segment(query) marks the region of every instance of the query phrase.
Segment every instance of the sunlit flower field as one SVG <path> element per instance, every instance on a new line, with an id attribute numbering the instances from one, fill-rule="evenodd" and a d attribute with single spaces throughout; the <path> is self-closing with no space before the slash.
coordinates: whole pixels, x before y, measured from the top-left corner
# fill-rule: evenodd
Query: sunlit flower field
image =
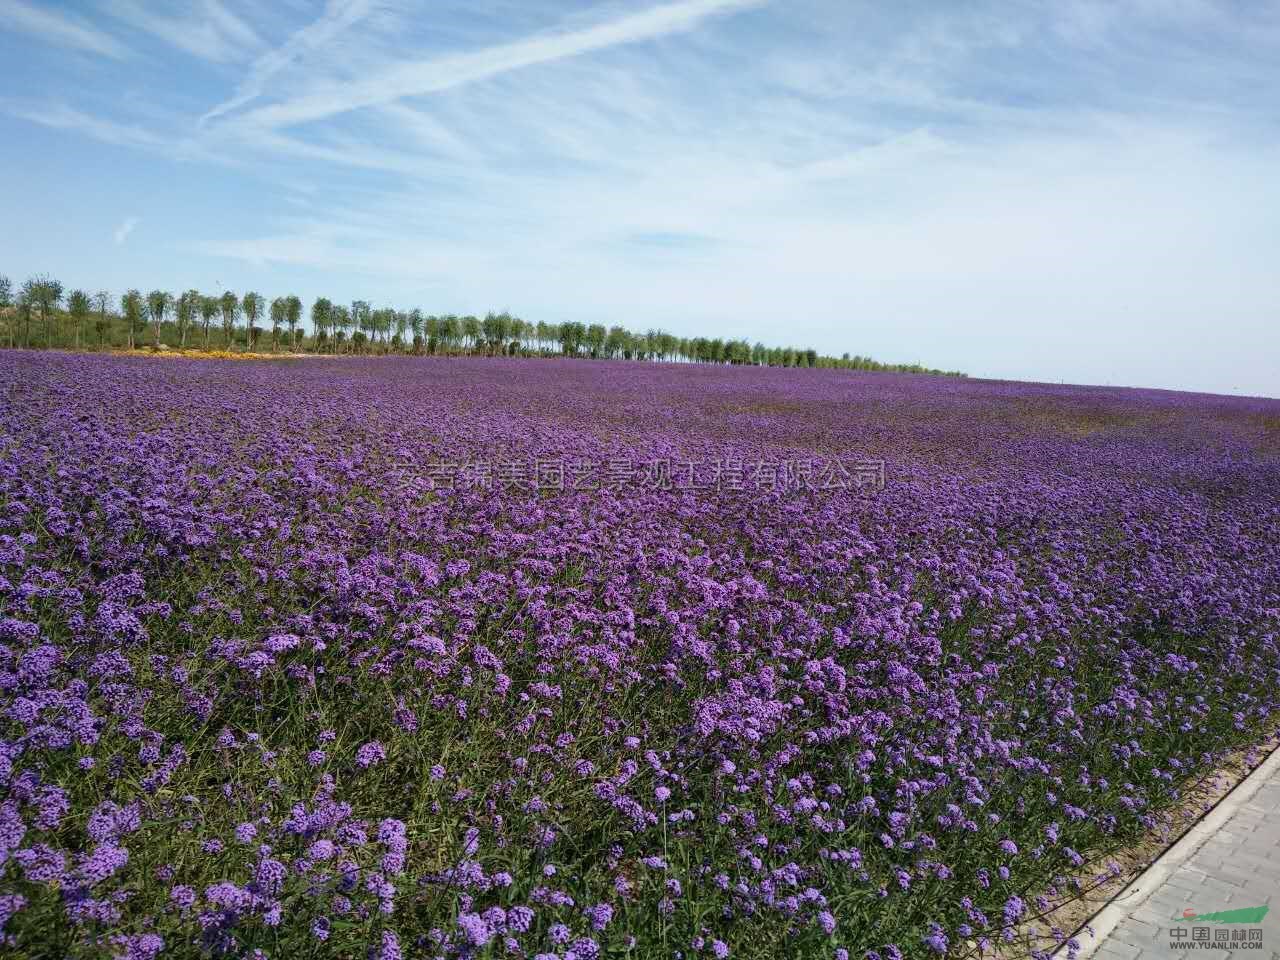
<path id="1" fill-rule="evenodd" d="M 0 951 L 30 957 L 172 957 L 881 958 L 988 954 L 1095 873 L 1227 753 L 1272 734 L 1280 705 L 1280 401 L 830 371 L 550 360 L 385 359 L 230 362 L 0 353 Z"/>

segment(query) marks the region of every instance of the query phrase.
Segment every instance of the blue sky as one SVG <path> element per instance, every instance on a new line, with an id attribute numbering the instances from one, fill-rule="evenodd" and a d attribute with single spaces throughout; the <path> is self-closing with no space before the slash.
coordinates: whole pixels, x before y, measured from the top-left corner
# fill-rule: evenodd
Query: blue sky
<path id="1" fill-rule="evenodd" d="M 1280 5 L 1198 0 L 1065 0 L 987 4 L 816 0 L 677 0 L 621 3 L 536 0 L 81 0 L 75 3 L 0 0 L 0 271 L 18 280 L 39 271 L 89 289 L 224 287 L 463 313 L 506 308 L 530 320 L 576 320 L 803 345 L 964 369 L 975 375 L 1280 395 Z"/>

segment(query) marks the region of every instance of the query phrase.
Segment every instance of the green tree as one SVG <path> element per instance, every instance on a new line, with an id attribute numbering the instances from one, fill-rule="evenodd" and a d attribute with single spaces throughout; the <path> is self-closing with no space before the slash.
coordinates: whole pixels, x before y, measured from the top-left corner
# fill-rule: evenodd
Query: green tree
<path id="1" fill-rule="evenodd" d="M 46 347 L 53 347 L 52 321 L 55 310 L 63 299 L 63 288 L 61 283 L 45 275 L 39 275 L 31 281 L 23 288 L 28 292 L 32 304 L 39 309 L 42 326 L 44 330 Z M 27 346 L 29 346 L 29 329 Z"/>
<path id="2" fill-rule="evenodd" d="M 498 315 L 491 311 L 485 315 L 481 322 L 482 335 L 488 352 L 492 355 L 500 341 L 500 337 L 498 325 Z"/>
<path id="3" fill-rule="evenodd" d="M 126 325 L 128 349 L 135 349 L 135 339 L 137 331 L 141 329 L 143 325 L 144 302 L 141 293 L 135 289 L 131 289 L 122 296 L 121 303 L 121 312 Z"/>
<path id="4" fill-rule="evenodd" d="M 480 320 L 471 314 L 461 319 L 461 326 L 463 335 L 471 350 L 480 342 L 482 334 L 482 328 Z"/>
<path id="5" fill-rule="evenodd" d="M 592 358 L 600 358 L 603 354 L 608 335 L 606 328 L 600 324 L 591 324 L 586 331 L 586 339 Z"/>
<path id="6" fill-rule="evenodd" d="M 625 348 L 627 337 L 627 331 L 620 326 L 614 326 L 610 328 L 606 337 L 604 348 L 606 356 L 613 358 L 621 356 L 622 352 Z"/>
<path id="7" fill-rule="evenodd" d="M 111 294 L 107 291 L 100 291 L 93 296 L 94 304 L 99 318 L 95 322 L 95 329 L 98 335 L 98 341 L 99 347 L 103 346 L 106 333 L 108 332 L 110 325 L 107 317 L 107 313 L 111 299 Z"/>
<path id="8" fill-rule="evenodd" d="M 81 346 L 82 335 L 86 320 L 90 312 L 91 306 L 90 297 L 85 291 L 77 289 L 72 291 L 68 297 L 68 311 L 72 319 L 75 331 L 75 349 L 79 350 Z"/>
<path id="9" fill-rule="evenodd" d="M 454 349 L 462 337 L 461 319 L 456 315 L 448 314 L 441 319 L 440 326 L 440 336 L 445 345 L 446 352 Z"/>
<path id="10" fill-rule="evenodd" d="M 30 328 L 32 316 L 36 309 L 36 303 L 35 280 L 28 279 L 19 292 L 17 303 L 17 316 L 15 320 L 15 327 L 20 319 L 23 329 L 23 348 L 30 348 Z"/>
<path id="11" fill-rule="evenodd" d="M 257 335 L 257 321 L 262 311 L 265 300 L 260 294 L 250 291 L 245 294 L 242 299 L 242 307 L 248 329 L 247 335 L 248 349 L 252 350 L 255 346 Z"/>
<path id="12" fill-rule="evenodd" d="M 425 323 L 422 311 L 418 308 L 414 308 L 407 313 L 407 323 L 413 335 L 414 346 L 415 352 L 421 352 L 421 348 L 425 329 Z"/>
<path id="13" fill-rule="evenodd" d="M 10 279 L 4 275 L 0 275 L 0 315 L 5 316 L 9 337 L 9 345 L 12 349 L 14 342 L 14 329 L 16 325 L 13 319 L 9 314 L 12 307 L 12 288 Z"/>
<path id="14" fill-rule="evenodd" d="M 364 334 L 366 336 L 358 339 L 353 334 L 352 341 L 352 349 L 362 346 L 371 329 L 371 309 L 368 301 L 354 300 L 350 308 L 350 323 L 356 333 Z"/>
<path id="15" fill-rule="evenodd" d="M 188 289 L 178 299 L 175 312 L 178 324 L 181 348 L 185 348 L 189 331 L 196 325 L 197 316 L 204 322 L 203 311 L 203 304 L 204 298 L 197 289 Z M 205 321 L 205 339 L 207 348 L 207 321 Z"/>
<path id="16" fill-rule="evenodd" d="M 375 343 L 381 342 L 385 351 L 393 324 L 394 316 L 394 310 L 387 308 L 372 311 L 370 319 L 370 332 Z"/>
<path id="17" fill-rule="evenodd" d="M 562 351 L 565 355 L 572 356 L 577 355 L 586 337 L 586 327 L 582 323 L 574 322 L 561 323 L 559 339 Z"/>
<path id="18" fill-rule="evenodd" d="M 147 309 L 153 326 L 154 338 L 154 346 L 159 347 L 161 326 L 173 302 L 173 298 L 169 293 L 159 290 L 153 290 L 147 297 Z"/>
<path id="19" fill-rule="evenodd" d="M 285 298 L 285 318 L 289 328 L 290 344 L 290 351 L 296 350 L 296 329 L 301 320 L 302 312 L 302 302 L 297 296 L 291 295 Z"/>
<path id="20" fill-rule="evenodd" d="M 311 321 L 317 337 L 317 341 L 328 339 L 328 334 L 333 316 L 333 304 L 327 298 L 321 297 L 314 301 L 311 310 Z"/>
<path id="21" fill-rule="evenodd" d="M 371 311 L 368 318 L 367 329 L 373 343 L 377 344 L 380 340 L 385 344 L 389 332 L 391 328 L 394 311 L 386 308 Z"/>
<path id="22" fill-rule="evenodd" d="M 349 308 L 344 305 L 334 304 L 331 311 L 331 325 L 337 332 L 334 340 L 346 339 L 352 323 Z M 335 342 L 335 353 L 339 345 Z"/>
<path id="23" fill-rule="evenodd" d="M 207 305 L 211 304 L 214 312 L 209 316 L 211 321 L 213 314 L 220 314 L 224 333 L 224 348 L 230 350 L 234 347 L 235 326 L 240 310 L 240 299 L 231 291 L 226 291 L 219 297 L 209 297 L 202 301 L 202 319 Z M 206 340 L 208 323 L 206 321 Z"/>
<path id="24" fill-rule="evenodd" d="M 208 350 L 210 345 L 210 333 L 212 322 L 217 315 L 222 314 L 225 338 L 229 349 L 232 332 L 238 308 L 238 301 L 233 293 L 229 299 L 225 296 L 221 298 L 208 295 L 201 295 L 198 304 L 202 328 L 203 349 Z"/>
<path id="25" fill-rule="evenodd" d="M 405 311 L 394 311 L 394 324 L 396 337 L 402 344 L 410 325 L 409 318 L 409 313 Z"/>
<path id="26" fill-rule="evenodd" d="M 270 305 L 270 316 L 272 328 L 272 352 L 277 350 L 280 326 L 284 323 L 287 317 L 288 306 L 286 297 L 276 297 Z"/>

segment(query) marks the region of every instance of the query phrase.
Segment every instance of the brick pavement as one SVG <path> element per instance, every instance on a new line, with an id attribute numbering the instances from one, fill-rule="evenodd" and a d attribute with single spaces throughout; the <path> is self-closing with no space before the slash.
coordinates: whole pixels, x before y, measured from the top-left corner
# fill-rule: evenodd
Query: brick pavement
<path id="1" fill-rule="evenodd" d="M 1113 901 L 1124 913 L 1117 926 L 1097 942 L 1086 933 L 1080 936 L 1081 956 L 1101 960 L 1131 960 L 1198 955 L 1245 960 L 1280 960 L 1280 768 L 1274 768 L 1253 794 L 1160 883 L 1137 881 L 1138 889 Z M 1265 905 L 1270 908 L 1260 924 L 1199 923 L 1193 918 L 1180 919 L 1188 909 L 1200 915 Z"/>

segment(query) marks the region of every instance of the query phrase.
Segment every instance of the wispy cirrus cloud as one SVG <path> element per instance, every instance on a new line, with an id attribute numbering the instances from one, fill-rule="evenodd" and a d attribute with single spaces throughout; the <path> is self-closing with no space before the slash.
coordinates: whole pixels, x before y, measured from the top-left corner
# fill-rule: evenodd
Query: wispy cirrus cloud
<path id="1" fill-rule="evenodd" d="M 240 119 L 245 125 L 270 128 L 297 125 L 366 107 L 389 103 L 403 98 L 447 90 L 516 70 L 691 29 L 708 18 L 760 5 L 766 0 L 677 0 L 589 27 L 531 37 L 474 51 L 423 60 L 402 62 L 355 81 L 324 83 L 308 94 L 251 111 Z"/>
<path id="2" fill-rule="evenodd" d="M 701 234 L 675 231 L 639 231 L 625 237 L 626 241 L 638 246 L 656 249 L 680 251 L 706 249 L 712 247 L 718 242 L 715 238 Z"/>
<path id="3" fill-rule="evenodd" d="M 11 116 L 54 129 L 75 131 L 102 142 L 120 146 L 171 150 L 174 146 L 174 141 L 144 128 L 91 115 L 61 103 L 35 105 L 0 102 L 0 109 Z"/>
<path id="4" fill-rule="evenodd" d="M 217 0 L 203 0 L 199 2 L 167 3 L 162 6 L 151 5 L 140 0 L 108 0 L 104 7 L 107 13 L 137 30 L 151 35 L 178 49 L 201 59 L 216 62 L 234 62 L 246 60 L 262 48 L 263 44 L 257 33 L 248 23 Z"/>
<path id="5" fill-rule="evenodd" d="M 320 18 L 291 35 L 285 43 L 261 55 L 252 63 L 246 76 L 240 81 L 231 97 L 216 105 L 199 119 L 202 124 L 251 102 L 262 94 L 268 81 L 274 76 L 300 59 L 324 48 L 332 40 L 367 16 L 377 5 L 375 0 L 329 0 Z"/>
<path id="6" fill-rule="evenodd" d="M 123 59 L 129 56 L 129 50 L 115 38 L 83 19 L 72 14 L 32 5 L 21 0 L 0 0 L 0 29 L 19 31 L 50 43 L 116 59 Z"/>
<path id="7" fill-rule="evenodd" d="M 113 232 L 113 242 L 115 246 L 122 246 L 140 222 L 139 217 L 127 217 Z"/>

